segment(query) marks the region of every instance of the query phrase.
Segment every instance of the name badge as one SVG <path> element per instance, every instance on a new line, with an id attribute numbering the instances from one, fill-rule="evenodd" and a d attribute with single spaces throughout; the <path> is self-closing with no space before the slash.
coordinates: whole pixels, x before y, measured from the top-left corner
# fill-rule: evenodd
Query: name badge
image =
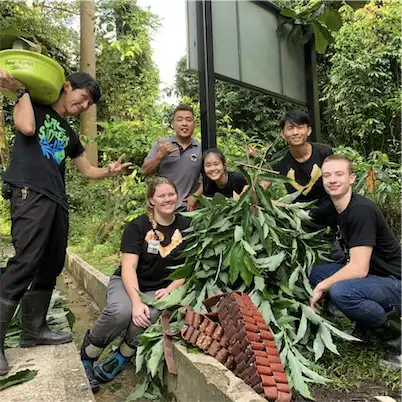
<path id="1" fill-rule="evenodd" d="M 159 252 L 160 241 L 156 240 L 152 240 L 148 242 L 147 252 L 151 254 L 158 254 Z"/>

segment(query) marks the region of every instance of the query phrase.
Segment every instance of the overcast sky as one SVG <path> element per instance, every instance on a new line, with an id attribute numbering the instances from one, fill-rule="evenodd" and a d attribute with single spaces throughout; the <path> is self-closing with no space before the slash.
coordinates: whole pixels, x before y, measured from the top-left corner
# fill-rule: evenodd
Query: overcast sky
<path id="1" fill-rule="evenodd" d="M 154 60 L 160 70 L 161 88 L 172 85 L 174 81 L 176 62 L 186 54 L 186 23 L 185 0 L 137 0 L 137 3 L 143 8 L 149 8 L 151 12 L 158 15 L 161 25 L 159 29 L 154 35 L 152 45 L 154 52 Z"/>

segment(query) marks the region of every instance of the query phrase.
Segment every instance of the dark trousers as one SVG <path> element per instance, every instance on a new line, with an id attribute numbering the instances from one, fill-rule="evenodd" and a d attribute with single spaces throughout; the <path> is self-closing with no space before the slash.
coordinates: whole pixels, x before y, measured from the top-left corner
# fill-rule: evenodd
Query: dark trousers
<path id="1" fill-rule="evenodd" d="M 385 277 L 373 275 L 368 275 L 367 277 L 340 281 L 331 286 L 328 292 L 328 295 L 333 303 L 349 318 L 357 323 L 360 327 L 369 327 L 382 325 L 386 320 L 387 313 L 394 310 L 401 314 L 401 281 L 392 276 Z M 344 264 L 323 264 L 313 268 L 310 279 L 313 288 L 319 283 L 334 274 L 344 266 Z"/>
<path id="2" fill-rule="evenodd" d="M 15 250 L 15 256 L 9 260 L 6 271 L 0 279 L 0 297 L 8 300 L 19 301 L 29 287 L 34 290 L 46 290 L 53 289 L 56 283 L 56 279 L 63 269 L 67 245 L 68 227 L 68 212 L 57 203 L 43 194 L 28 189 L 12 188 L 11 208 L 11 230 L 12 240 Z"/>

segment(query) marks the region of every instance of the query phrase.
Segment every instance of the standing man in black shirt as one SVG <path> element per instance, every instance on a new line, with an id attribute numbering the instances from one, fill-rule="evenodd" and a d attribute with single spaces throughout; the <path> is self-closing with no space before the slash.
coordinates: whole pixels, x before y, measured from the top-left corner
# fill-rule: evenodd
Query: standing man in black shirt
<path id="1" fill-rule="evenodd" d="M 58 101 L 51 105 L 38 105 L 32 101 L 28 90 L 8 72 L 0 70 L 0 89 L 14 91 L 18 99 L 13 111 L 13 118 L 16 130 L 15 142 L 9 166 L 3 177 L 11 203 L 11 235 L 16 254 L 8 263 L 7 269 L 0 281 L 0 376 L 8 372 L 8 363 L 4 355 L 4 341 L 8 326 L 18 303 L 22 298 L 22 330 L 20 341 L 22 347 L 29 347 L 42 344 L 60 344 L 72 341 L 71 333 L 54 333 L 47 327 L 46 316 L 56 279 L 63 269 L 67 244 L 68 226 L 68 210 L 65 189 L 65 158 L 70 157 L 84 177 L 98 179 L 118 175 L 131 163 L 121 164 L 122 157 L 104 169 L 91 166 L 86 156 L 78 135 L 69 125 L 65 118 L 69 116 L 78 116 L 93 104 L 97 103 L 100 97 L 100 89 L 95 79 L 87 73 L 75 73 L 69 76 L 61 91 Z"/>
<path id="2" fill-rule="evenodd" d="M 325 144 L 310 142 L 308 140 L 312 132 L 310 119 L 307 113 L 299 110 L 293 110 L 284 114 L 280 121 L 282 136 L 289 146 L 289 150 L 281 161 L 272 168 L 293 181 L 285 184 L 288 194 L 301 190 L 301 193 L 294 202 L 307 202 L 316 201 L 313 208 L 308 212 L 313 221 L 308 223 L 312 231 L 316 231 L 329 226 L 333 229 L 333 233 L 326 236 L 328 242 L 334 243 L 331 253 L 331 257 L 335 262 L 344 257 L 338 245 L 335 241 L 334 229 L 336 213 L 330 200 L 328 195 L 323 188 L 321 168 L 323 162 L 326 157 L 333 154 L 332 148 Z M 271 185 L 271 182 L 263 182 L 263 186 L 267 188 Z"/>
<path id="3" fill-rule="evenodd" d="M 323 184 L 336 209 L 340 244 L 349 254 L 349 261 L 345 264 L 327 264 L 314 267 L 312 271 L 310 281 L 314 287 L 311 303 L 312 307 L 316 309 L 317 302 L 327 293 L 332 302 L 348 317 L 355 322 L 361 333 L 374 335 L 385 342 L 392 341 L 400 355 L 401 316 L 401 249 L 400 245 L 379 209 L 369 200 L 362 196 L 353 194 L 352 187 L 355 180 L 355 175 L 352 171 L 352 163 L 345 157 L 338 155 L 333 155 L 326 158 L 322 166 Z"/>

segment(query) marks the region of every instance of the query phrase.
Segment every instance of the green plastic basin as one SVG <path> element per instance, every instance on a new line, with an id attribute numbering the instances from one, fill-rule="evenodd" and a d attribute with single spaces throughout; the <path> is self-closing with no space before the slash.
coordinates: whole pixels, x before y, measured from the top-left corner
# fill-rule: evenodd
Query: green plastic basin
<path id="1" fill-rule="evenodd" d="M 47 56 L 34 52 L 26 50 L 7 49 L 0 51 L 0 68 L 11 72 L 15 78 L 23 83 L 30 92 L 32 98 L 37 102 L 43 104 L 50 104 L 55 102 L 58 98 L 65 81 L 64 69 L 55 61 Z M 1 92 L 10 99 L 15 100 L 16 96 L 13 92 L 5 91 Z"/>

